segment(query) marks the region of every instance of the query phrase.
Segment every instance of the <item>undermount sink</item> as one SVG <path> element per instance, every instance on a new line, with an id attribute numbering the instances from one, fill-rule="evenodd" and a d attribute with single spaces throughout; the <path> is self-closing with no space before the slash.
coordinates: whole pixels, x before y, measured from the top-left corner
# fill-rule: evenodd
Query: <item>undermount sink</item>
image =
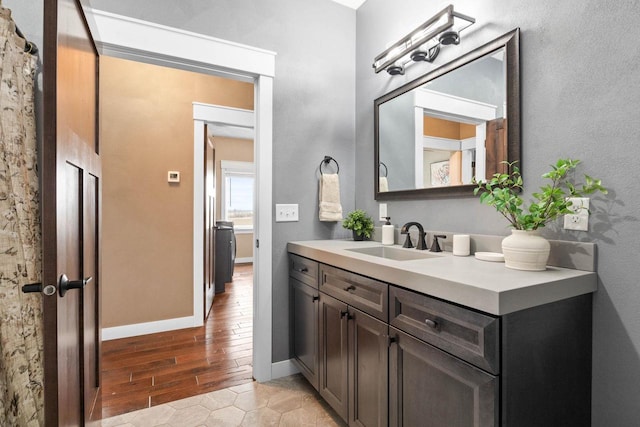
<path id="1" fill-rule="evenodd" d="M 371 247 L 351 249 L 346 249 L 349 251 L 374 256 L 399 261 L 413 260 L 434 258 L 438 258 L 440 256 L 430 253 L 413 249 L 408 249 L 385 246 L 374 246 L 376 247 Z"/>

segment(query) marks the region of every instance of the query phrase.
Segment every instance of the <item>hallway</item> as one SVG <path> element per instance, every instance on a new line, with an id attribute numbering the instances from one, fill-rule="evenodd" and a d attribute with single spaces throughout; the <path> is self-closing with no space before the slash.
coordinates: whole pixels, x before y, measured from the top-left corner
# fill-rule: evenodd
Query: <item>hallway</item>
<path id="1" fill-rule="evenodd" d="M 204 326 L 108 341 L 104 342 L 102 348 L 102 416 L 105 418 L 245 383 L 252 382 L 252 340 L 253 264 L 236 265 L 232 283 L 226 284 L 226 292 L 216 295 L 211 312 Z"/>

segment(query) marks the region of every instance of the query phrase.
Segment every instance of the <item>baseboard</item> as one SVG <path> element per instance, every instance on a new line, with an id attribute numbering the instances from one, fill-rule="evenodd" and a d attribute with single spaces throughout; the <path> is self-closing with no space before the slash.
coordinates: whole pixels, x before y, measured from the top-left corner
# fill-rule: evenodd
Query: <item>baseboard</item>
<path id="1" fill-rule="evenodd" d="M 295 364 L 294 365 L 293 359 L 289 359 L 283 361 L 272 363 L 272 379 L 280 378 L 283 377 L 295 374 L 299 372 L 299 370 Z"/>
<path id="2" fill-rule="evenodd" d="M 242 264 L 249 263 L 253 263 L 253 257 L 244 257 L 242 258 L 235 258 L 235 264 Z"/>
<path id="3" fill-rule="evenodd" d="M 135 336 L 181 329 L 194 327 L 195 325 L 193 316 L 177 318 L 157 321 L 120 326 L 102 329 L 102 340 L 104 341 Z"/>

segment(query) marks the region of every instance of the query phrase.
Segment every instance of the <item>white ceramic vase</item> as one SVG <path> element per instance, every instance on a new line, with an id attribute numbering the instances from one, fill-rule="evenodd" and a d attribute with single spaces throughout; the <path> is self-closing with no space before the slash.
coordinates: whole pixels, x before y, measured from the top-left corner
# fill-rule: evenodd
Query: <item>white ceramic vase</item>
<path id="1" fill-rule="evenodd" d="M 512 234 L 503 239 L 502 244 L 502 249 L 505 261 L 505 266 L 512 269 L 522 270 L 537 271 L 545 270 L 550 251 L 550 244 L 546 239 L 539 235 L 538 230 L 512 230 Z"/>

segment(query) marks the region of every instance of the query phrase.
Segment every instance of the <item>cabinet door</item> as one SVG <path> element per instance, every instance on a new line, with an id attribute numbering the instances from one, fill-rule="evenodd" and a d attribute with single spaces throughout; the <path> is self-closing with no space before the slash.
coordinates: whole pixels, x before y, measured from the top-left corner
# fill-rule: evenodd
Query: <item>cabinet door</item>
<path id="1" fill-rule="evenodd" d="M 466 363 L 461 360 L 395 329 L 390 327 L 391 336 L 395 336 L 395 342 L 390 346 L 389 367 L 389 414 L 390 426 L 457 427 L 489 427 L 498 425 L 498 382 L 497 378 Z"/>
<path id="2" fill-rule="evenodd" d="M 320 339 L 319 350 L 320 354 L 319 373 L 319 393 L 336 412 L 342 418 L 346 421 L 348 413 L 348 379 L 347 375 L 348 363 L 348 316 L 347 305 L 320 292 L 320 302 L 319 325 Z"/>
<path id="3" fill-rule="evenodd" d="M 319 339 L 318 330 L 318 303 L 319 296 L 317 290 L 293 278 L 290 278 L 291 287 L 293 295 L 293 350 L 295 359 L 301 372 L 317 391 L 318 388 L 318 343 Z"/>
<path id="4" fill-rule="evenodd" d="M 386 427 L 388 423 L 387 411 L 388 407 L 388 352 L 389 346 L 388 325 L 356 309 L 349 308 L 350 315 L 349 324 L 349 426 L 368 427 Z"/>

